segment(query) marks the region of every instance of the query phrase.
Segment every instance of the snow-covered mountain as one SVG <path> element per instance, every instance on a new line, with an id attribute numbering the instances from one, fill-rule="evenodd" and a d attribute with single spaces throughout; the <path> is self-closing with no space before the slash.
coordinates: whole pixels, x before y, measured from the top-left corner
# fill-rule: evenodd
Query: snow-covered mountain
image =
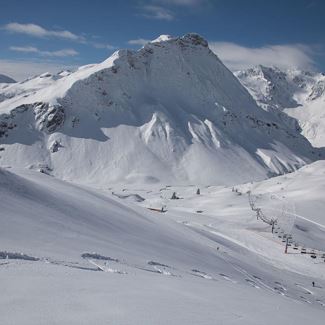
<path id="1" fill-rule="evenodd" d="M 1 89 L 0 120 L 1 165 L 36 168 L 61 178 L 81 182 L 105 184 L 123 181 L 132 182 L 203 183 L 230 184 L 263 179 L 271 175 L 280 174 L 291 171 L 319 158 L 319 154 L 297 130 L 289 127 L 280 117 L 260 109 L 252 97 L 236 78 L 210 50 L 206 41 L 197 34 L 188 34 L 180 38 L 161 37 L 137 51 L 119 50 L 102 63 L 85 66 L 72 73 L 65 71 L 57 75 L 45 74 Z"/>
<path id="2" fill-rule="evenodd" d="M 271 111 L 276 115 L 281 116 L 286 120 L 288 125 L 296 128 L 295 120 L 299 123 L 302 133 L 315 147 L 325 147 L 325 74 L 319 73 L 296 70 L 290 70 L 282 71 L 275 67 L 256 66 L 256 67 L 241 71 L 236 72 L 235 74 L 256 100 L 263 109 Z M 296 119 L 293 120 L 289 117 Z"/>
<path id="3" fill-rule="evenodd" d="M 317 102 L 323 98 L 322 76 L 316 84 L 314 75 L 291 79 L 281 71 L 264 68 L 253 70 L 241 78 L 252 83 L 250 90 L 263 110 L 237 79 L 210 50 L 206 41 L 195 33 L 176 38 L 162 36 L 137 51 L 120 50 L 103 62 L 56 74 L 45 73 L 14 84 L 0 83 L 0 273 L 1 285 L 0 306 L 1 324 L 147 324 L 296 324 L 323 324 L 325 303 L 324 290 L 325 225 L 324 212 L 325 161 L 316 161 L 323 156 L 321 149 L 315 149 L 300 133 L 300 126 L 284 112 L 299 109 L 300 95 L 309 92 L 304 101 Z M 309 163 L 295 172 L 260 181 L 268 176 L 292 171 Z M 264 74 L 276 82 L 271 86 Z M 229 187 L 220 184 L 237 184 Z"/>
<path id="4" fill-rule="evenodd" d="M 0 74 L 0 84 L 3 83 L 16 83 L 16 81 L 10 77 L 6 75 Z"/>

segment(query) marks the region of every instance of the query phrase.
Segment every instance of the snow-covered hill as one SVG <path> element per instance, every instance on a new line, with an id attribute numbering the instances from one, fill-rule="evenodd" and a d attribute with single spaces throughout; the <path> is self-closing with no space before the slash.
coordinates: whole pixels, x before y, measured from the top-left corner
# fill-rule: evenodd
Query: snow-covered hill
<path id="1" fill-rule="evenodd" d="M 319 158 L 319 153 L 294 129 L 289 128 L 280 118 L 260 109 L 254 100 L 234 76 L 210 50 L 206 41 L 196 34 L 188 34 L 180 38 L 161 37 L 137 51 L 119 50 L 104 62 L 79 68 L 75 73 L 65 72 L 58 75 L 45 74 L 11 86 L 1 91 L 3 99 L 0 105 L 0 139 L 2 146 L 1 165 L 36 168 L 61 178 L 81 182 L 108 184 L 122 181 L 133 182 L 206 183 L 231 184 L 252 180 L 260 180 L 269 176 L 295 170 L 305 164 Z"/>
<path id="2" fill-rule="evenodd" d="M 303 135 L 316 147 L 325 147 L 325 141 L 325 75 L 321 73 L 309 72 L 297 70 L 292 70 L 282 71 L 275 67 L 256 66 L 256 67 L 234 73 L 257 101 L 262 108 L 266 110 L 273 111 L 277 116 L 281 116 L 286 120 L 288 125 L 297 128 L 297 126 L 292 118 L 298 121 L 300 127 Z"/>
<path id="3" fill-rule="evenodd" d="M 278 192 L 299 202 L 310 202 L 306 215 L 300 208 L 296 212 L 308 219 L 319 214 L 317 224 L 300 218 L 296 224 L 303 233 L 299 240 L 309 239 L 310 245 L 314 234 L 323 233 L 324 219 L 319 212 L 325 203 L 318 199 L 324 183 L 324 162 L 319 162 L 301 171 L 260 183 L 238 186 L 241 192 L 221 187 L 202 187 L 200 195 L 196 195 L 196 186 L 163 187 L 134 185 L 107 190 L 97 190 L 71 184 L 37 172 L 24 169 L 0 169 L 0 269 L 1 287 L 0 304 L 1 324 L 47 324 L 103 324 L 107 323 L 122 324 L 214 324 L 218 323 L 229 324 L 322 324 L 324 317 L 325 295 L 324 263 L 319 259 L 315 261 L 306 255 L 296 254 L 292 249 L 285 255 L 282 241 L 270 233 L 272 228 L 256 218 L 250 209 L 245 191 L 249 189 L 261 198 Z M 162 204 L 166 205 L 167 213 L 150 212 L 146 207 L 159 208 Z M 129 201 L 133 197 L 142 197 L 141 207 Z M 312 188 L 307 197 L 303 187 L 307 184 Z M 173 190 L 182 199 L 170 200 Z M 325 244 L 316 237 L 314 243 Z M 313 206 L 313 199 L 320 205 Z"/>
<path id="4" fill-rule="evenodd" d="M 16 83 L 16 81 L 10 77 L 6 75 L 0 74 L 0 84 L 3 83 Z"/>

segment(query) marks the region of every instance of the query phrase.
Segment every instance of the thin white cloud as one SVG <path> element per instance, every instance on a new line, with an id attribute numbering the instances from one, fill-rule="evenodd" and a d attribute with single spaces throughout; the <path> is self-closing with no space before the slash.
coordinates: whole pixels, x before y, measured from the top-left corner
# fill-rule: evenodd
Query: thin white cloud
<path id="1" fill-rule="evenodd" d="M 60 63 L 44 62 L 40 62 L 20 60 L 4 60 L 0 59 L 0 69 L 1 73 L 9 76 L 18 81 L 22 81 L 29 77 L 41 74 L 45 72 L 56 73 L 62 70 L 68 69 L 72 70 L 76 69 L 74 65 L 69 65 Z"/>
<path id="2" fill-rule="evenodd" d="M 170 21 L 176 19 L 176 14 L 180 10 L 173 10 L 177 8 L 181 9 L 180 7 L 193 10 L 203 6 L 213 0 L 151 0 L 146 2 L 148 4 L 141 7 L 142 13 L 141 15 L 147 18 L 161 20 L 165 20 Z"/>
<path id="3" fill-rule="evenodd" d="M 27 53 L 38 53 L 39 51 L 36 47 L 28 46 L 20 47 L 22 46 L 12 46 L 8 48 L 12 51 Z"/>
<path id="4" fill-rule="evenodd" d="M 138 39 L 130 40 L 129 39 L 128 44 L 133 45 L 138 45 L 143 46 L 149 42 L 151 41 L 146 39 L 140 38 Z"/>
<path id="5" fill-rule="evenodd" d="M 200 5 L 205 2 L 207 2 L 207 0 L 154 0 L 154 2 L 159 3 L 170 5 L 174 5 L 183 6 L 192 7 Z"/>
<path id="6" fill-rule="evenodd" d="M 115 50 L 116 48 L 116 47 L 110 44 L 95 42 L 90 42 L 90 44 L 96 48 L 100 49 Z"/>
<path id="7" fill-rule="evenodd" d="M 7 24 L 3 26 L 3 29 L 9 32 L 23 34 L 35 37 L 42 38 L 57 38 L 75 41 L 78 41 L 83 42 L 84 38 L 66 30 L 61 31 L 55 30 L 49 30 L 42 27 L 38 25 L 30 23 L 31 24 L 21 24 L 16 22 L 12 22 Z"/>
<path id="8" fill-rule="evenodd" d="M 79 54 L 78 52 L 73 49 L 61 49 L 63 50 L 51 51 L 40 51 L 40 54 L 45 56 L 60 57 L 75 56 Z"/>
<path id="9" fill-rule="evenodd" d="M 210 49 L 220 58 L 227 67 L 233 71 L 243 69 L 257 65 L 274 66 L 281 68 L 290 68 L 294 67 L 304 69 L 309 69 L 314 67 L 313 52 L 311 48 L 307 46 L 299 44 L 275 45 L 267 45 L 262 47 L 256 48 L 245 47 L 231 42 L 210 42 L 209 45 Z"/>
<path id="10" fill-rule="evenodd" d="M 26 53 L 36 53 L 43 56 L 56 57 L 60 57 L 75 56 L 79 54 L 76 50 L 72 49 L 63 49 L 55 51 L 44 51 L 37 49 L 39 48 L 28 46 L 23 47 L 15 46 L 11 46 L 9 49 L 13 51 L 21 52 Z"/>
<path id="11" fill-rule="evenodd" d="M 170 21 L 174 19 L 174 15 L 173 12 L 167 9 L 160 6 L 154 5 L 146 5 L 142 7 L 142 9 L 144 12 L 142 15 L 147 18 L 153 19 L 164 20 Z"/>
<path id="12" fill-rule="evenodd" d="M 31 23 L 27 24 L 22 24 L 17 22 L 13 22 L 5 25 L 0 28 L 1 29 L 11 33 L 22 34 L 38 38 L 54 38 L 66 40 L 80 43 L 92 46 L 99 49 L 105 49 L 112 50 L 116 49 L 116 47 L 106 43 L 99 42 L 95 42 L 91 40 L 86 38 L 86 36 L 82 35 L 78 35 L 66 30 L 61 31 L 59 30 L 49 30 L 39 25 Z"/>

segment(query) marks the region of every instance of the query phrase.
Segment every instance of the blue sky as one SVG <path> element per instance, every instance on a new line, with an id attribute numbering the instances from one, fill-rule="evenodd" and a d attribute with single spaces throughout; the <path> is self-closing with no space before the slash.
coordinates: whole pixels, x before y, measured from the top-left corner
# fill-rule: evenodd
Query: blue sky
<path id="1" fill-rule="evenodd" d="M 0 0 L 0 73 L 6 73 L 18 79 L 33 74 L 102 61 L 118 48 L 139 48 L 145 41 L 154 39 L 163 33 L 175 36 L 182 35 L 188 32 L 197 32 L 207 39 L 211 47 L 232 71 L 256 64 L 277 65 L 283 68 L 293 66 L 305 69 L 325 70 L 325 0 L 319 0 L 213 0 L 135 0 L 131 1 L 87 0 L 46 1 L 34 0 Z"/>

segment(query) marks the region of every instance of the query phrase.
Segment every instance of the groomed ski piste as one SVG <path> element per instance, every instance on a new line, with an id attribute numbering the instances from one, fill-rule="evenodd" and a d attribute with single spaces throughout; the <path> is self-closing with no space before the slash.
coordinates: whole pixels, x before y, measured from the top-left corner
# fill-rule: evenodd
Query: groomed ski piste
<path id="1" fill-rule="evenodd" d="M 166 184 L 134 185 L 95 188 L 69 183 L 39 172 L 25 169 L 4 168 L 0 170 L 0 210 L 2 214 L 0 232 L 0 274 L 1 282 L 0 311 L 2 324 L 242 324 L 323 324 L 325 313 L 325 261 L 320 258 L 313 259 L 289 247 L 288 254 L 284 253 L 284 243 L 271 230 L 270 226 L 257 219 L 249 204 L 248 191 L 256 196 L 256 204 L 269 216 L 283 217 L 283 205 L 287 214 L 294 213 L 293 236 L 300 244 L 311 249 L 325 250 L 325 220 L 323 214 L 325 202 L 321 199 L 325 184 L 324 163 L 320 161 L 307 166 L 296 172 L 257 183 L 248 183 L 234 187 L 214 186 L 170 186 Z M 175 191 L 177 199 L 171 199 Z M 163 206 L 165 213 L 158 212 Z"/>

